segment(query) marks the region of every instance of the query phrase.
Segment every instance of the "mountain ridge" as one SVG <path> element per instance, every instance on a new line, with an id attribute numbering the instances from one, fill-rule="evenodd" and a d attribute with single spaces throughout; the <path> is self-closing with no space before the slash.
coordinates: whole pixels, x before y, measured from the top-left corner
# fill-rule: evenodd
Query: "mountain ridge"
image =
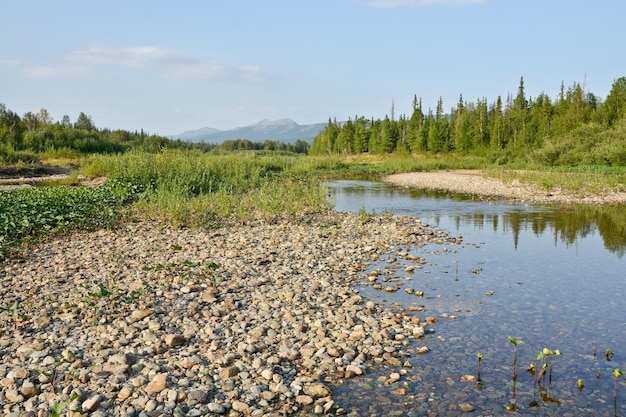
<path id="1" fill-rule="evenodd" d="M 220 144 L 227 140 L 245 139 L 255 142 L 261 142 L 268 140 L 288 143 L 292 143 L 300 140 L 311 143 L 313 139 L 328 123 L 320 123 L 300 125 L 288 117 L 282 119 L 273 120 L 263 119 L 256 123 L 227 130 L 221 130 L 209 127 L 205 127 L 195 130 L 188 130 L 178 134 L 169 136 L 170 139 L 201 143 L 205 143 Z"/>

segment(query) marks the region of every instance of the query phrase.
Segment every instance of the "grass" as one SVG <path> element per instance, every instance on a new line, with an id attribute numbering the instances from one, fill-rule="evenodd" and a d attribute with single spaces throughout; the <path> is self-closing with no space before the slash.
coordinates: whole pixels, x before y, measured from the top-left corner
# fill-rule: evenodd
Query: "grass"
<path id="1" fill-rule="evenodd" d="M 310 175 L 311 170 L 328 168 L 302 157 L 281 155 L 275 156 L 262 156 L 249 152 L 226 155 L 210 155 L 197 152 L 166 151 L 158 154 L 138 153 L 133 152 L 117 157 L 101 156 L 93 157 L 86 161 L 81 171 L 84 175 L 103 176 L 144 186 L 148 190 L 136 206 L 144 216 L 169 222 L 176 226 L 213 226 L 228 220 L 246 221 L 261 216 L 294 216 L 300 213 L 328 209 L 320 179 Z M 326 161 L 332 168 L 335 162 Z"/>
<path id="2" fill-rule="evenodd" d="M 569 169 L 562 168 L 556 169 L 509 170 L 492 168 L 485 170 L 485 175 L 510 183 L 516 180 L 522 183 L 531 185 L 541 190 L 548 192 L 558 188 L 563 191 L 580 195 L 592 194 L 601 194 L 609 192 L 626 192 L 626 169 L 621 167 L 574 167 Z"/>
<path id="3" fill-rule="evenodd" d="M 49 235 L 113 226 L 131 215 L 168 223 L 175 226 L 216 227 L 231 222 L 245 222 L 253 219 L 286 217 L 296 219 L 308 213 L 329 210 L 323 183 L 332 178 L 360 176 L 375 179 L 387 174 L 444 169 L 480 169 L 487 175 L 508 182 L 516 180 L 534 185 L 547 191 L 556 187 L 577 193 L 617 191 L 626 191 L 626 167 L 590 166 L 547 168 L 518 161 L 514 169 L 510 166 L 496 166 L 488 157 L 455 155 L 403 156 L 397 155 L 375 156 L 366 155 L 346 157 L 335 156 L 313 157 L 299 155 L 258 153 L 251 151 L 218 155 L 197 151 L 165 150 L 158 153 L 131 151 L 121 155 L 90 155 L 80 160 L 80 170 L 62 181 L 40 183 L 38 187 L 0 193 L 0 258 L 6 256 L 13 248 Z M 109 177 L 106 183 L 93 188 L 77 187 L 79 174 L 90 177 Z M 73 155 L 49 154 L 55 162 L 72 159 Z"/>

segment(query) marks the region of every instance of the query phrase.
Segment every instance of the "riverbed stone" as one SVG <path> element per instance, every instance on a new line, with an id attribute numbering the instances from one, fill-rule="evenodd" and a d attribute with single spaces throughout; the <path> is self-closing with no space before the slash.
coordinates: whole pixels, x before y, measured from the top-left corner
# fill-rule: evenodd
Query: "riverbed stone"
<path id="1" fill-rule="evenodd" d="M 146 393 L 151 394 L 158 393 L 164 390 L 167 386 L 167 374 L 163 373 L 161 374 L 157 374 L 145 387 Z"/>
<path id="2" fill-rule="evenodd" d="M 321 398 L 329 396 L 331 393 L 331 389 L 323 383 L 312 383 L 305 386 L 303 390 L 305 394 L 310 396 L 313 398 Z"/>
<path id="3" fill-rule="evenodd" d="M 394 249 L 445 238 L 409 217 L 373 216 L 364 224 L 357 214 L 331 212 L 284 218 L 263 218 L 218 229 L 175 228 L 147 220 L 113 229 L 79 233 L 35 246 L 29 252 L 0 266 L 0 287 L 11 290 L 0 292 L 0 305 L 10 304 L 14 299 L 28 299 L 29 311 L 17 324 L 0 320 L 0 397 L 18 412 L 34 412 L 69 398 L 74 389 L 81 394 L 77 404 L 93 414 L 138 416 L 155 414 L 192 415 L 272 415 L 278 410 L 296 414 L 308 407 L 337 414 L 341 408 L 334 403 L 332 386 L 344 377 L 357 377 L 375 366 L 377 358 L 399 366 L 406 360 L 402 351 L 419 323 L 360 295 L 357 285 L 368 273 L 368 265 L 389 253 L 398 259 L 390 267 L 402 268 L 403 254 Z M 53 368 L 65 386 L 62 393 L 50 391 L 51 378 L 42 373 L 30 373 L 37 366 Z M 112 294 L 85 298 L 86 292 L 101 285 Z M 373 276 L 382 281 L 386 273 L 383 269 Z"/>
<path id="4" fill-rule="evenodd" d="M 83 402 L 81 405 L 82 410 L 89 412 L 90 412 L 96 409 L 101 402 L 102 402 L 103 398 L 101 395 L 97 394 L 92 396 Z"/>

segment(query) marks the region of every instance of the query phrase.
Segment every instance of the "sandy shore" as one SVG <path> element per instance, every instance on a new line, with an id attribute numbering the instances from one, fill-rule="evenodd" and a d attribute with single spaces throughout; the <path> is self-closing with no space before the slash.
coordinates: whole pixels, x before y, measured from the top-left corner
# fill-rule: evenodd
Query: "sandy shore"
<path id="1" fill-rule="evenodd" d="M 508 183 L 483 176 L 479 170 L 451 170 L 447 171 L 415 172 L 391 175 L 384 178 L 385 182 L 405 187 L 434 190 L 475 195 L 484 200 L 503 199 L 532 203 L 545 203 L 568 204 L 574 203 L 595 204 L 626 204 L 626 192 L 613 192 L 601 195 L 589 193 L 582 195 L 565 192 L 559 188 L 547 192 L 516 181 Z"/>

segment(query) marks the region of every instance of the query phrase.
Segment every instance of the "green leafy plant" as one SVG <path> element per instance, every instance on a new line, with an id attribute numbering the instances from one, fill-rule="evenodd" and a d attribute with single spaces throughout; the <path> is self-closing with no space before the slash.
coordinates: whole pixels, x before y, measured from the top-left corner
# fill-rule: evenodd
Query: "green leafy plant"
<path id="1" fill-rule="evenodd" d="M 63 360 L 51 363 L 48 368 L 44 368 L 39 366 L 35 368 L 39 373 L 45 377 L 50 384 L 51 391 L 54 393 L 56 392 L 56 385 L 60 378 L 59 369 L 66 362 Z"/>
<path id="2" fill-rule="evenodd" d="M 554 366 L 554 361 L 556 356 L 561 356 L 561 352 L 557 349 L 555 350 L 551 350 L 547 348 L 544 348 L 543 352 L 546 356 L 550 358 L 549 361 L 549 381 L 551 384 L 552 380 L 552 374 Z"/>
<path id="3" fill-rule="evenodd" d="M 478 352 L 476 354 L 478 360 L 477 371 L 477 380 L 480 384 L 481 380 L 481 375 L 480 377 L 481 371 L 481 365 L 483 358 L 484 360 L 484 356 L 482 353 Z"/>
<path id="4" fill-rule="evenodd" d="M 69 404 L 80 396 L 76 392 L 72 392 L 72 393 L 68 400 L 59 402 L 52 405 L 50 409 L 50 413 L 51 417 L 62 417 L 64 414 L 64 412 Z M 81 410 L 71 410 L 74 411 L 83 411 Z"/>
<path id="5" fill-rule="evenodd" d="M 362 224 L 364 224 L 372 220 L 376 215 L 375 209 L 374 211 L 373 209 L 371 213 L 368 213 L 364 206 L 359 210 L 358 215 L 359 219 Z"/>
<path id="6" fill-rule="evenodd" d="M 535 376 L 534 381 L 534 389 L 535 397 L 530 405 L 534 407 L 540 406 L 536 399 L 536 391 L 539 390 L 541 398 L 544 403 L 552 403 L 557 405 L 561 404 L 558 400 L 554 398 L 552 391 L 552 373 L 554 365 L 554 358 L 557 356 L 561 356 L 561 352 L 558 350 L 552 350 L 544 347 L 536 356 L 534 360 L 535 360 L 528 369 L 529 373 Z M 549 383 L 547 386 L 541 382 L 543 377 L 545 382 L 546 375 L 549 375 Z"/>
<path id="7" fill-rule="evenodd" d="M 82 286 L 86 291 L 86 295 L 80 300 L 83 302 L 88 303 L 92 301 L 92 299 L 98 298 L 102 298 L 107 297 L 113 293 L 106 288 L 102 282 L 98 281 L 94 281 L 93 287 L 89 288 Z"/>
<path id="8" fill-rule="evenodd" d="M 514 352 L 513 373 L 513 378 L 517 378 L 517 346 L 524 343 L 524 341 L 520 339 L 516 339 L 515 337 L 509 335 L 508 340 L 514 347 Z"/>
<path id="9" fill-rule="evenodd" d="M 576 385 L 580 393 L 584 389 L 585 385 L 583 380 L 582 379 L 578 379 Z"/>
<path id="10" fill-rule="evenodd" d="M 19 315 L 19 300 L 18 302 L 17 300 L 12 303 L 5 306 L 0 306 L 0 311 L 6 311 L 10 313 L 11 313 L 12 318 L 15 329 L 17 326 L 17 322 Z"/>
<path id="11" fill-rule="evenodd" d="M 614 395 L 614 400 L 616 403 L 619 382 L 619 378 L 624 375 L 624 370 L 623 370 L 619 368 L 614 368 L 616 369 L 613 369 L 612 373 L 615 377 L 615 383 L 613 397 Z"/>

